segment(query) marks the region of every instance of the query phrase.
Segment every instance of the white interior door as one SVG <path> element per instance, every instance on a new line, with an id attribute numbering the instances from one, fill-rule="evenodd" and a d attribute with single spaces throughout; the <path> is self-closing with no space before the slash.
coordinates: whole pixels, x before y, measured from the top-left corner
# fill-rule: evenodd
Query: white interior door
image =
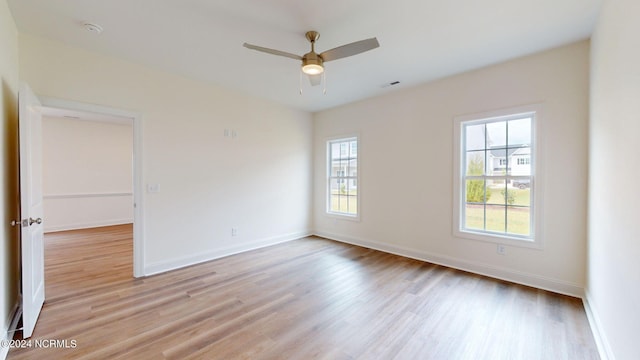
<path id="1" fill-rule="evenodd" d="M 21 242 L 22 296 L 23 338 L 29 338 L 32 334 L 45 299 L 44 278 L 43 208 L 42 183 L 42 122 L 40 101 L 27 84 L 22 84 L 19 94 L 19 137 L 20 159 Z"/>

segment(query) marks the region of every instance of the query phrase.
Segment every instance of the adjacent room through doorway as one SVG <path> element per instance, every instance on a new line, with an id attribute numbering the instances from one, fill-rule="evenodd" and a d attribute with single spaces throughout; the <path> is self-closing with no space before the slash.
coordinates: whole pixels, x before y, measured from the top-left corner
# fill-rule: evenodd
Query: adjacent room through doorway
<path id="1" fill-rule="evenodd" d="M 133 234 L 134 212 L 133 150 L 134 146 L 133 118 L 48 107 L 44 107 L 42 128 L 44 225 L 45 237 L 45 269 L 47 301 L 55 301 L 56 297 L 76 290 L 67 288 L 73 281 L 64 280 L 65 289 L 58 289 L 61 279 L 75 274 L 58 273 L 56 263 L 72 260 L 85 265 L 76 275 L 92 278 L 92 286 L 98 286 L 105 276 L 133 277 Z M 119 265 L 111 269 L 99 269 L 102 258 L 120 258 Z M 110 236 L 102 236 L 106 231 Z M 100 276 L 93 275 L 97 270 Z"/>

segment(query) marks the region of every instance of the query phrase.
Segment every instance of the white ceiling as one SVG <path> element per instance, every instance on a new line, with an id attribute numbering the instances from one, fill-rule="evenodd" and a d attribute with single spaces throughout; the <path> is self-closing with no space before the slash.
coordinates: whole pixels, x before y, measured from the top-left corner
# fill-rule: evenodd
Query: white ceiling
<path id="1" fill-rule="evenodd" d="M 336 106 L 569 43 L 589 38 L 602 0 L 403 0 L 385 1 L 343 0 L 337 1 L 273 0 L 7 0 L 20 32 L 44 37 L 226 87 L 308 111 L 316 111 Z M 377 37 L 381 48 L 326 64 L 327 92 L 324 96 L 321 87 L 311 87 L 303 80 L 303 95 L 299 94 L 300 64 L 295 60 L 249 50 L 241 46 L 246 42 L 302 55 L 310 50 L 304 35 L 307 30 L 317 30 L 322 34 L 315 49 L 319 52 L 365 38 Z M 86 31 L 81 25 L 86 22 L 98 23 L 105 30 L 98 35 Z M 394 81 L 400 81 L 400 85 L 384 86 Z"/>

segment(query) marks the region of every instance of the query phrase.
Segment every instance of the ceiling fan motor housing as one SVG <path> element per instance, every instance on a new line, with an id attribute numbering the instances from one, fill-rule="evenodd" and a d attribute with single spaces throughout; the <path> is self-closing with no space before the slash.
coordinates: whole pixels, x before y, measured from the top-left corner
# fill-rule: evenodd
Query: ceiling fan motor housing
<path id="1" fill-rule="evenodd" d="M 315 52 L 315 42 L 319 39 L 320 35 L 317 31 L 308 31 L 305 35 L 307 39 L 311 44 L 311 51 L 303 56 L 302 61 L 302 71 L 309 75 L 316 75 L 321 74 L 324 70 L 323 61 L 322 57 Z"/>
<path id="2" fill-rule="evenodd" d="M 321 56 L 312 51 L 304 55 L 302 61 L 302 68 L 305 73 L 313 75 L 322 73 L 324 69 L 323 66 L 323 60 Z"/>

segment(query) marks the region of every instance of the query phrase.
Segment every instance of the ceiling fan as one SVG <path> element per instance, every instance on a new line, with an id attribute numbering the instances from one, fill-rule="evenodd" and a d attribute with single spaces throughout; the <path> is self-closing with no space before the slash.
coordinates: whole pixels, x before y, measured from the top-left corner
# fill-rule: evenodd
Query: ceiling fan
<path id="1" fill-rule="evenodd" d="M 319 54 L 315 52 L 315 44 L 321 35 L 316 31 L 308 31 L 305 35 L 307 39 L 311 44 L 311 51 L 302 56 L 282 51 L 244 43 L 243 46 L 249 49 L 255 50 L 271 54 L 290 58 L 302 61 L 302 72 L 308 75 L 310 81 L 313 86 L 321 84 L 321 75 L 324 71 L 324 62 L 331 61 L 351 56 L 377 48 L 379 45 L 378 41 L 375 37 L 347 44 L 325 51 Z"/>

